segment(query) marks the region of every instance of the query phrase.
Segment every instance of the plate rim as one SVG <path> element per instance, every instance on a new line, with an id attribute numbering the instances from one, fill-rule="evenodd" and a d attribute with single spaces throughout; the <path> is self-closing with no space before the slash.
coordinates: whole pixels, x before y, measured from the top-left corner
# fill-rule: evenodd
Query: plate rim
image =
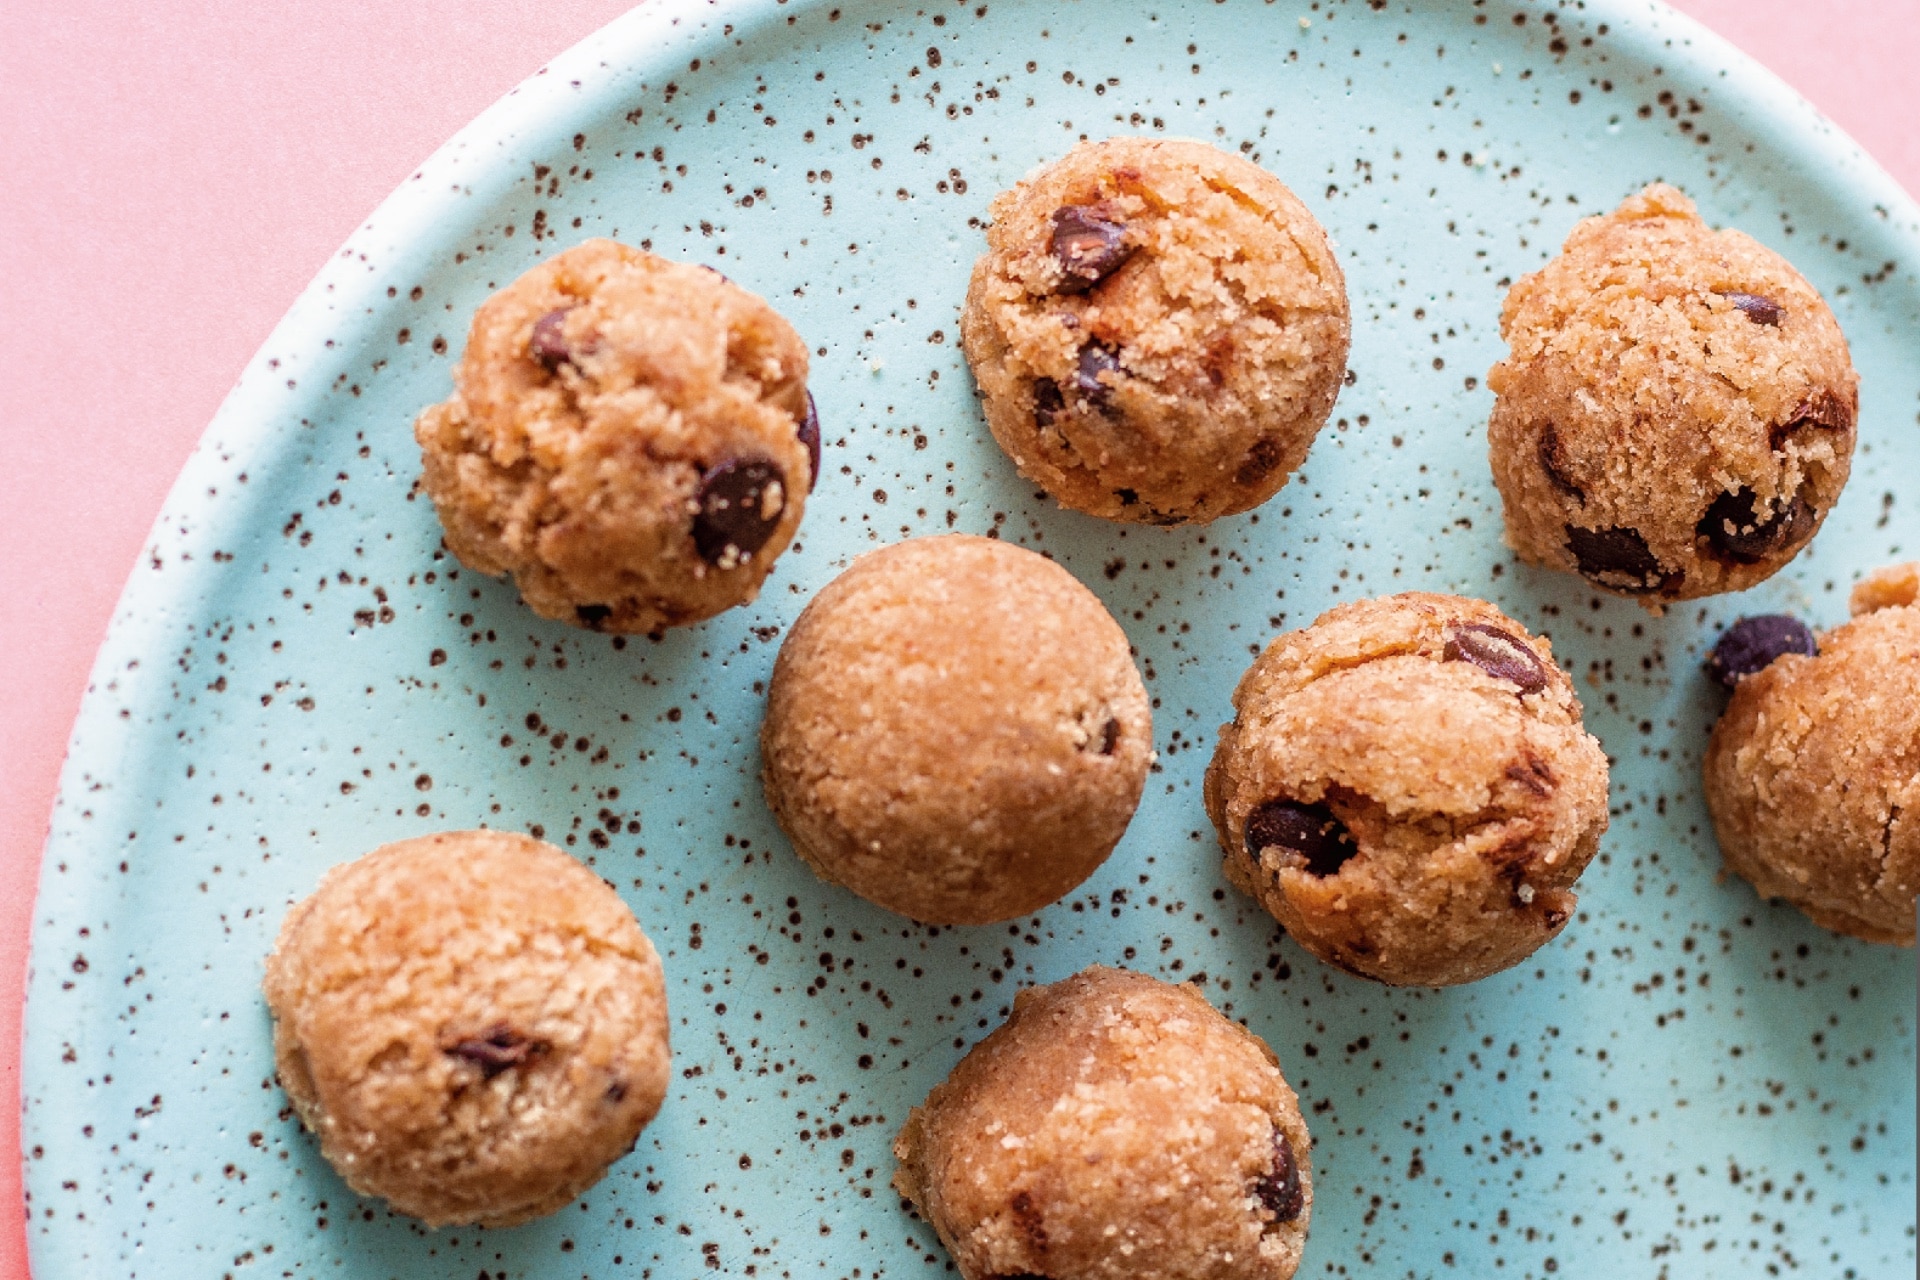
<path id="1" fill-rule="evenodd" d="M 19 1167 L 27 1206 L 48 1193 L 27 1156 L 45 1112 L 28 1101 L 52 1070 L 51 1048 L 76 1021 L 58 1016 L 59 1002 L 34 998 L 53 972 L 45 961 L 55 920 L 88 911 L 107 890 L 55 871 L 62 858 L 94 853 L 80 832 L 66 829 L 63 816 L 84 805 L 85 775 L 109 770 L 129 756 L 139 731 L 122 727 L 113 690 L 123 674 L 135 670 L 218 570 L 211 557 L 175 557 L 176 548 L 201 548 L 238 528 L 253 503 L 224 484 L 237 469 L 273 461 L 290 406 L 327 393 L 326 384 L 287 377 L 287 358 L 323 357 L 330 334 L 379 308 L 399 269 L 385 249 L 404 243 L 413 253 L 437 226 L 462 226 L 461 210 L 515 177 L 488 154 L 511 141 L 537 150 L 567 136 L 585 103 L 624 75 L 645 76 L 675 47 L 667 36 L 689 19 L 736 20 L 742 39 L 778 15 L 834 2 L 826 0 L 643 0 L 533 71 L 441 144 L 366 215 L 299 293 L 240 372 L 172 482 L 114 605 L 67 737 L 35 881 L 27 946 L 19 1050 Z M 1909 193 L 1854 139 L 1773 71 L 1698 20 L 1659 0 L 1583 0 L 1583 18 L 1610 26 L 1607 38 L 1639 60 L 1719 85 L 1714 107 L 1769 143 L 1767 157 L 1790 171 L 1816 171 L 1828 180 L 1826 199 L 1853 210 L 1911 259 L 1920 257 L 1920 199 Z M 52 1241 L 33 1229 L 30 1213 L 22 1222 L 30 1273 L 41 1276 Z M 126 703 L 136 705 L 155 696 L 141 672 Z"/>

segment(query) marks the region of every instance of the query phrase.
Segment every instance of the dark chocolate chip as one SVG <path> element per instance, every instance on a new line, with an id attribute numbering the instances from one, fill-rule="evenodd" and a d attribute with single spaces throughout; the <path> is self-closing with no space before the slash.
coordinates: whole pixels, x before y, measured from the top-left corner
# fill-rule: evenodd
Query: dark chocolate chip
<path id="1" fill-rule="evenodd" d="M 1783 311 L 1779 304 L 1770 298 L 1738 291 L 1719 291 L 1730 303 L 1744 314 L 1749 321 L 1762 326 L 1777 327 L 1782 319 Z"/>
<path id="2" fill-rule="evenodd" d="M 1099 217 L 1092 207 L 1069 206 L 1054 211 L 1050 250 L 1061 268 L 1063 278 L 1058 290 L 1063 293 L 1083 293 L 1097 286 L 1123 266 L 1136 253 L 1136 247 L 1125 243 L 1125 224 Z"/>
<path id="3" fill-rule="evenodd" d="M 606 1100 L 616 1104 L 624 1100 L 628 1092 L 628 1086 L 624 1081 L 616 1080 L 607 1086 L 604 1096 Z"/>
<path id="4" fill-rule="evenodd" d="M 1723 633 L 1705 663 L 1705 669 L 1710 677 L 1728 689 L 1734 688 L 1740 679 L 1758 673 L 1779 657 L 1788 654 L 1812 656 L 1817 652 L 1813 632 L 1804 624 L 1788 615 L 1760 615 L 1741 619 Z"/>
<path id="5" fill-rule="evenodd" d="M 1277 847 L 1304 859 L 1308 872 L 1323 877 L 1336 874 L 1347 861 L 1358 853 L 1358 848 L 1348 830 L 1324 803 L 1305 804 L 1285 799 L 1275 799 L 1264 803 L 1250 812 L 1246 821 L 1244 841 L 1247 852 L 1257 864 L 1264 848 Z"/>
<path id="6" fill-rule="evenodd" d="M 1117 748 L 1120 736 L 1120 725 L 1116 718 L 1109 718 L 1105 723 L 1102 730 L 1102 742 L 1100 754 L 1104 756 L 1112 756 Z"/>
<path id="7" fill-rule="evenodd" d="M 778 525 L 785 505 L 782 472 L 771 462 L 757 457 L 724 461 L 703 474 L 697 498 L 698 508 L 691 531 L 697 551 L 707 562 L 727 568 L 747 559 L 769 541 Z"/>
<path id="8" fill-rule="evenodd" d="M 1088 343 L 1079 353 L 1075 382 L 1076 390 L 1095 406 L 1103 405 L 1114 389 L 1112 382 L 1101 380 L 1101 374 L 1111 375 L 1117 380 L 1121 367 L 1117 354 L 1111 349 L 1099 343 Z"/>
<path id="9" fill-rule="evenodd" d="M 1664 579 L 1659 562 L 1648 547 L 1643 536 L 1635 529 L 1623 527 L 1591 529 L 1568 525 L 1566 529 L 1569 550 L 1576 559 L 1580 573 L 1588 578 L 1603 581 L 1608 576 L 1628 578 L 1632 589 L 1649 590 L 1657 588 Z"/>
<path id="10" fill-rule="evenodd" d="M 1499 628 L 1482 624 L 1456 624 L 1449 629 L 1443 652 L 1444 660 L 1469 662 L 1495 678 L 1515 684 L 1523 694 L 1536 691 L 1548 685 L 1548 675 L 1538 656 L 1526 642 Z"/>
<path id="11" fill-rule="evenodd" d="M 817 484 L 819 478 L 822 453 L 821 429 L 813 396 L 807 392 L 807 412 L 797 429 L 797 436 L 808 450 L 810 469 L 810 485 Z"/>
<path id="12" fill-rule="evenodd" d="M 571 353 L 564 334 L 565 317 L 572 308 L 561 308 L 546 313 L 534 324 L 529 343 L 529 356 L 551 372 L 557 371 L 560 365 L 571 361 Z"/>
<path id="13" fill-rule="evenodd" d="M 1122 488 L 1115 491 L 1115 495 L 1125 508 L 1139 504 L 1139 497 L 1136 491 L 1129 488 Z"/>
<path id="14" fill-rule="evenodd" d="M 1254 1191 L 1263 1206 L 1273 1213 L 1277 1222 L 1286 1223 L 1296 1220 L 1304 1208 L 1305 1197 L 1299 1174 L 1297 1159 L 1290 1143 L 1276 1126 L 1272 1131 L 1273 1167 L 1270 1172 L 1260 1175 L 1255 1182 Z"/>
<path id="15" fill-rule="evenodd" d="M 1257 484 L 1266 478 L 1282 462 L 1282 450 L 1280 444 L 1271 437 L 1264 437 L 1254 443 L 1235 471 L 1233 479 L 1236 484 L 1246 486 Z"/>
<path id="16" fill-rule="evenodd" d="M 1585 497 L 1584 490 L 1572 479 L 1569 460 L 1555 427 L 1549 424 L 1543 428 L 1538 440 L 1537 451 L 1542 470 L 1554 488 L 1567 496 L 1583 502 Z"/>
<path id="17" fill-rule="evenodd" d="M 1039 377 L 1033 383 L 1034 415 L 1037 426 L 1050 427 L 1064 410 L 1065 403 L 1059 384 L 1051 378 Z"/>
<path id="18" fill-rule="evenodd" d="M 591 629 L 599 629 L 611 617 L 613 610 L 610 606 L 602 604 L 578 605 L 575 610 L 576 618 L 581 625 Z"/>
<path id="19" fill-rule="evenodd" d="M 1855 409 L 1848 401 L 1823 389 L 1806 398 L 1796 407 L 1788 420 L 1772 427 L 1770 431 L 1770 445 L 1777 452 L 1789 436 L 1802 429 L 1829 430 L 1850 430 L 1855 424 Z"/>
<path id="20" fill-rule="evenodd" d="M 483 1037 L 458 1041 L 445 1049 L 446 1053 L 474 1063 L 480 1067 L 484 1078 L 490 1080 L 502 1072 L 521 1065 L 533 1058 L 545 1054 L 549 1047 L 545 1042 L 533 1040 L 523 1036 L 503 1024 L 490 1029 Z"/>
<path id="21" fill-rule="evenodd" d="M 1723 558 L 1741 564 L 1755 563 L 1799 540 L 1804 533 L 1810 532 L 1814 521 L 1814 509 L 1798 494 L 1779 510 L 1764 510 L 1753 490 L 1745 486 L 1717 497 L 1695 528 Z"/>

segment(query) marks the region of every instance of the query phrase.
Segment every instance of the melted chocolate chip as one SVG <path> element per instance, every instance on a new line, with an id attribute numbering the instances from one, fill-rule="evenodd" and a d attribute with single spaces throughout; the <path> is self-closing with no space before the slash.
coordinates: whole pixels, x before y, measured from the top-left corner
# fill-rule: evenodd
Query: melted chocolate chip
<path id="1" fill-rule="evenodd" d="M 777 527 L 785 505 L 782 472 L 766 459 L 747 458 L 724 461 L 704 473 L 697 497 L 698 509 L 693 521 L 692 534 L 698 554 L 709 563 L 729 568 L 749 558 L 769 541 Z"/>
<path id="2" fill-rule="evenodd" d="M 1059 383 L 1048 377 L 1039 377 L 1033 383 L 1034 416 L 1037 425 L 1043 427 L 1051 426 L 1066 407 Z"/>
<path id="3" fill-rule="evenodd" d="M 810 468 L 809 477 L 810 486 L 818 482 L 822 453 L 822 442 L 820 424 L 814 399 L 810 391 L 807 395 L 807 411 L 797 430 L 797 435 L 808 451 Z"/>
<path id="4" fill-rule="evenodd" d="M 1273 1213 L 1277 1222 L 1286 1223 L 1298 1218 L 1305 1205 L 1304 1189 L 1300 1180 L 1297 1158 L 1285 1136 L 1276 1126 L 1272 1133 L 1273 1169 L 1255 1180 L 1254 1193 L 1264 1207 Z"/>
<path id="5" fill-rule="evenodd" d="M 1778 303 L 1768 297 L 1730 290 L 1719 292 L 1752 323 L 1770 327 L 1778 327 L 1783 315 L 1783 310 Z"/>
<path id="6" fill-rule="evenodd" d="M 458 1041 L 443 1050 L 448 1054 L 474 1063 L 480 1067 L 484 1079 L 490 1080 L 505 1070 L 522 1065 L 531 1059 L 545 1054 L 549 1047 L 545 1042 L 532 1040 L 519 1034 L 503 1024 L 490 1029 L 483 1037 Z"/>
<path id="7" fill-rule="evenodd" d="M 1543 428 L 1538 440 L 1537 453 L 1542 470 L 1554 488 L 1567 496 L 1583 502 L 1585 497 L 1584 490 L 1572 479 L 1569 460 L 1555 427 L 1549 424 Z"/>
<path id="8" fill-rule="evenodd" d="M 556 372 L 560 365 L 571 361 L 571 352 L 567 344 L 564 331 L 565 317 L 572 308 L 561 308 L 546 313 L 533 326 L 529 343 L 529 356 L 551 372 Z"/>
<path id="9" fill-rule="evenodd" d="M 1521 639 L 1496 627 L 1480 624 L 1456 624 L 1449 629 L 1443 652 L 1444 660 L 1469 662 L 1495 678 L 1515 684 L 1523 694 L 1537 691 L 1548 684 L 1548 674 L 1536 653 Z"/>
<path id="10" fill-rule="evenodd" d="M 1788 615 L 1760 615 L 1741 619 L 1723 633 L 1704 665 L 1709 676 L 1728 689 L 1734 688 L 1739 680 L 1763 670 L 1777 658 L 1787 654 L 1813 656 L 1816 652 L 1815 637 L 1806 625 Z"/>
<path id="11" fill-rule="evenodd" d="M 602 604 L 578 605 L 575 610 L 576 618 L 582 626 L 596 630 L 605 624 L 614 611 L 610 606 Z"/>
<path id="12" fill-rule="evenodd" d="M 1813 508 L 1797 495 L 1778 511 L 1764 510 L 1753 490 L 1745 486 L 1717 497 L 1695 528 L 1722 558 L 1741 564 L 1755 563 L 1785 547 L 1792 545 L 1811 529 L 1814 521 Z"/>
<path id="13" fill-rule="evenodd" d="M 1099 343 L 1088 343 L 1079 353 L 1075 382 L 1076 390 L 1096 407 L 1104 405 L 1113 390 L 1113 383 L 1100 379 L 1102 374 L 1112 375 L 1116 382 L 1121 369 L 1117 354 L 1111 349 Z"/>
<path id="14" fill-rule="evenodd" d="M 1070 206 L 1054 211 L 1050 250 L 1063 272 L 1059 292 L 1073 294 L 1086 292 L 1097 286 L 1123 266 L 1136 253 L 1136 247 L 1125 244 L 1125 224 L 1100 217 L 1092 206 Z"/>
<path id="15" fill-rule="evenodd" d="M 1622 586 L 1606 578 L 1627 579 L 1624 589 L 1645 591 L 1656 589 L 1669 580 L 1641 534 L 1635 529 L 1623 527 L 1591 529 L 1568 525 L 1566 529 L 1568 545 L 1582 575 L 1608 586 Z"/>
<path id="16" fill-rule="evenodd" d="M 1104 756 L 1110 756 L 1114 754 L 1120 738 L 1120 725 L 1116 718 L 1108 718 L 1103 727 L 1100 754 Z"/>
<path id="17" fill-rule="evenodd" d="M 1305 804 L 1285 799 L 1269 800 L 1251 811 L 1246 822 L 1244 840 L 1246 850 L 1257 864 L 1263 849 L 1277 847 L 1303 859 L 1309 872 L 1319 877 L 1332 876 L 1359 851 L 1349 831 L 1324 803 Z"/>

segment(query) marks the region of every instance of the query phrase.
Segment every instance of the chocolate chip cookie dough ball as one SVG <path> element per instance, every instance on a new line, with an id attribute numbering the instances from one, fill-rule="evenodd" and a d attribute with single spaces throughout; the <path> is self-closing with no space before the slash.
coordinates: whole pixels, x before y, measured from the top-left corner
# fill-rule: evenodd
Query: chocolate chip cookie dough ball
<path id="1" fill-rule="evenodd" d="M 628 909 L 607 885 L 560 850 L 522 835 L 466 830 L 390 844 L 328 873 L 314 893 L 291 910 L 266 965 L 265 995 L 273 1016 L 277 1075 L 305 1125 L 318 1136 L 322 1153 L 351 1188 L 433 1225 L 509 1225 L 552 1212 L 571 1202 L 632 1146 L 665 1097 L 669 1063 L 667 1014 L 660 961 Z"/>
<path id="2" fill-rule="evenodd" d="M 1783 899 L 1825 928 L 1875 942 L 1914 945 L 1916 893 L 1920 893 L 1920 564 L 1907 564 L 1873 574 L 1852 593 L 1853 620 L 1819 637 L 1817 654 L 1781 619 L 1746 619 L 1723 636 L 1710 668 L 1733 686 L 1732 698 L 1713 731 L 1703 766 L 1705 794 L 1726 866 L 1752 883 L 1762 897 Z"/>
<path id="3" fill-rule="evenodd" d="M 1288 1280 L 1300 1265 L 1313 1197 L 1307 1128 L 1294 1094 L 1267 1045 L 1214 1010 L 1192 987 L 1096 966 L 1058 984 L 1019 992 L 1011 1018 L 973 1049 L 908 1119 L 893 1148 L 900 1164 L 893 1183 L 935 1229 L 966 1280 L 1165 1280 Z"/>
<path id="4" fill-rule="evenodd" d="M 987 538 L 954 535 L 908 541 L 860 557 L 808 605 L 783 644 L 774 668 L 762 736 L 766 799 L 797 850 L 817 873 L 890 910 L 931 923 L 985 923 L 1027 914 L 1057 899 L 1091 874 L 1118 843 L 1140 798 L 1152 753 L 1150 707 L 1125 636 L 1095 596 L 1063 569 L 1034 553 Z"/>
<path id="5" fill-rule="evenodd" d="M 1343 275 L 1321 226 L 1284 184 L 1249 161 L 1198 142 L 1116 138 L 1084 145 L 994 200 L 988 250 L 974 269 L 962 319 L 962 336 L 993 434 L 1021 471 L 1067 507 L 1114 520 L 1166 525 L 1207 521 L 1257 506 L 1277 492 L 1303 460 L 1345 377 L 1350 317 Z"/>
<path id="6" fill-rule="evenodd" d="M 1574 228 L 1559 257 L 1512 287 L 1500 321 L 1511 352 L 1488 376 L 1497 398 L 1489 429 L 1492 469 L 1504 500 L 1507 541 L 1527 561 L 1580 574 L 1597 586 L 1658 608 L 1661 603 L 1747 589 L 1778 571 L 1812 538 L 1848 479 L 1857 415 L 1857 380 L 1842 332 L 1821 296 L 1786 260 L 1737 230 L 1712 231 L 1681 192 L 1658 184 Z"/>
<path id="7" fill-rule="evenodd" d="M 510 574 L 524 599 L 539 614 L 603 632 L 647 632 L 698 622 L 751 599 L 797 529 L 818 462 L 819 431 L 806 388 L 807 350 L 797 333 L 761 299 L 705 268 L 678 264 L 608 240 L 592 240 L 534 268 L 488 300 L 475 315 L 451 398 L 422 412 L 414 427 L 424 458 L 424 486 L 442 521 L 447 546 L 465 564 L 486 574 Z"/>
<path id="8" fill-rule="evenodd" d="M 1594 855 L 1608 821 L 1606 756 L 1585 729 L 1571 680 L 1554 662 L 1549 646 L 1487 603 L 1459 597 L 1414 593 L 1343 605 L 1273 642 L 1241 679 L 1205 781 L 1205 801 L 1223 849 L 1228 880 L 1257 899 L 1311 954 L 1348 972 L 1397 985 L 1445 986 L 1477 980 L 1520 962 L 1561 931 L 1576 906 L 1573 884 Z"/>

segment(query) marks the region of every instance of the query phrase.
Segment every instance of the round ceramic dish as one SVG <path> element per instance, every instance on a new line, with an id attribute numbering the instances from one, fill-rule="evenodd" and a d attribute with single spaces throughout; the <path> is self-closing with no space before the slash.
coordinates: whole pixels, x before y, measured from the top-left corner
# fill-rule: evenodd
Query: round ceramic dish
<path id="1" fill-rule="evenodd" d="M 889 1189 L 891 1137 L 909 1109 L 1005 1011 L 1014 990 L 1103 960 L 1191 982 L 1274 1045 L 1310 1111 L 1318 1195 L 1304 1276 L 1910 1275 L 1915 1258 L 1913 953 L 1841 940 L 1721 879 L 1696 773 L 1717 698 L 1697 666 L 1722 621 L 1783 608 L 1831 625 L 1861 571 L 1920 551 L 1916 210 L 1870 162 L 1781 85 L 1695 26 L 1648 3 L 1056 3 L 649 3 L 558 60 L 450 143 L 371 218 L 301 299 L 248 370 L 175 489 L 115 618 L 75 733 L 42 876 L 24 1057 L 29 1235 L 38 1277 L 941 1276 L 946 1256 Z M 322 1162 L 274 1084 L 259 972 L 284 910 L 330 866 L 398 836 L 479 824 L 525 829 L 562 844 L 619 887 L 662 950 L 674 1016 L 675 1089 L 636 1150 L 576 1206 L 522 1229 L 427 1231 L 349 1193 Z M 1381 989 L 1314 963 L 1223 881 L 1198 786 L 1235 678 L 1260 644 L 1339 601 L 1411 587 L 1480 594 L 1553 639 L 1613 760 L 1614 823 L 1565 935 L 1514 972 L 1441 994 Z M 757 604 L 651 644 L 549 625 L 442 553 L 409 422 L 444 393 L 475 304 L 534 261 L 590 234 L 714 264 L 775 302 L 812 342 L 827 464 L 804 529 Z M 1302 473 L 1266 508 L 1201 530 L 1124 529 L 1058 510 L 1018 479 L 982 425 L 956 343 L 956 314 L 989 196 L 1079 139 L 1117 132 L 1195 136 L 1246 152 L 1292 185 L 1336 236 L 1354 297 L 1353 377 Z M 948 529 L 993 533 L 1052 554 L 1102 595 L 1133 639 L 1155 700 L 1159 764 L 1125 843 L 1072 898 L 1012 927 L 916 928 L 810 876 L 763 807 L 755 735 L 777 640 L 810 595 L 867 547 Z M 1763 589 L 1653 618 L 1506 552 L 1484 439 L 1503 286 L 1553 253 L 1571 223 L 1658 177 L 1789 255 L 1834 303 L 1865 379 L 1854 479 L 1813 548 Z"/>

